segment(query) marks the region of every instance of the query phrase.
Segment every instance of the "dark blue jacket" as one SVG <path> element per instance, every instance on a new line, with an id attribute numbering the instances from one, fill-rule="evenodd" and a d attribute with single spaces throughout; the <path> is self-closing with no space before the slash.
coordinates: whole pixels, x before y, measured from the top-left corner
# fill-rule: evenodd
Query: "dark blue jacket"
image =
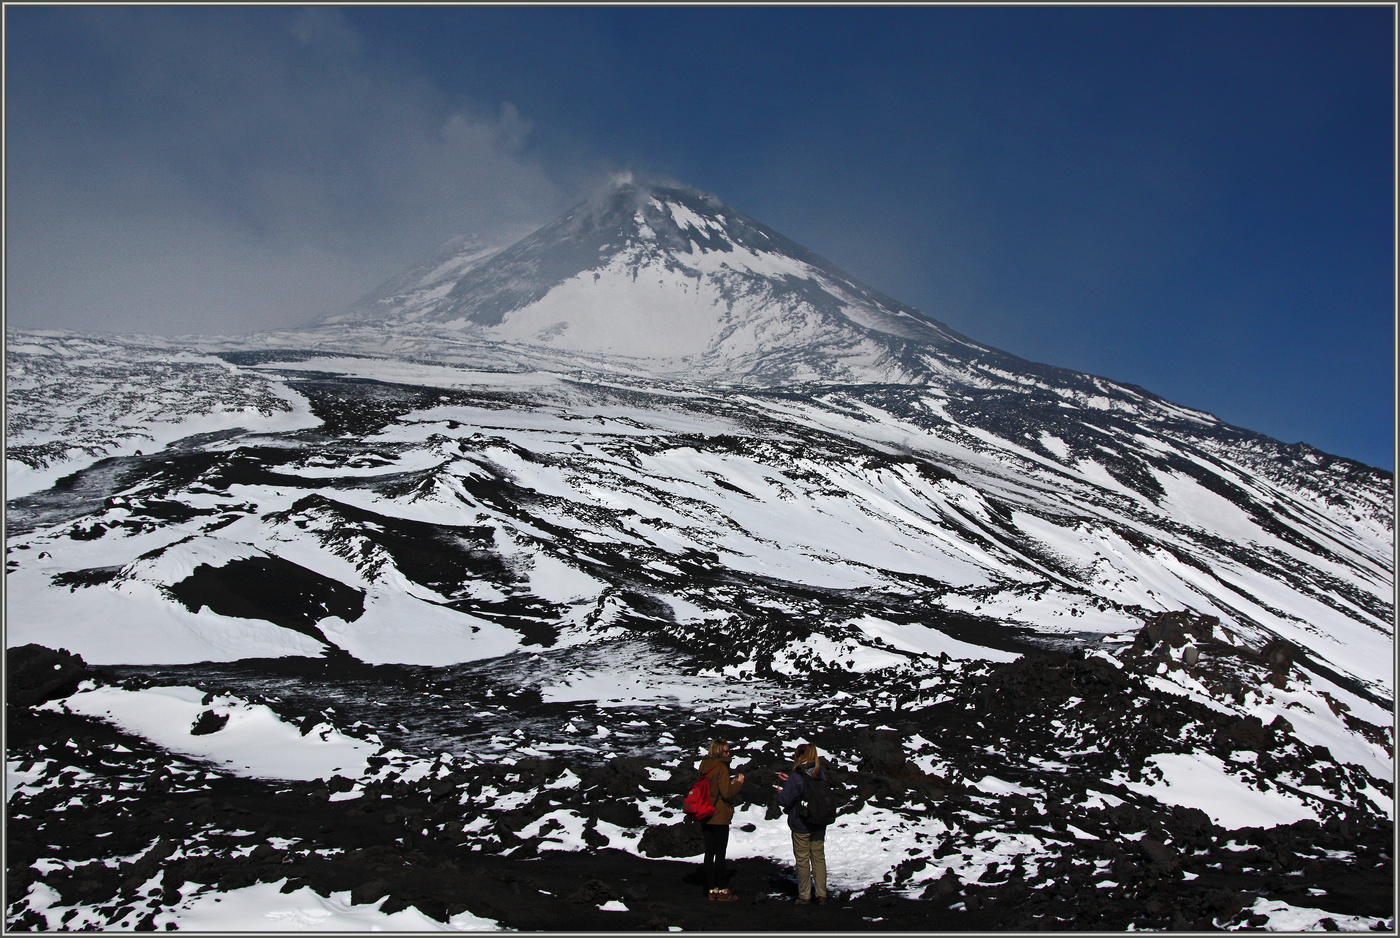
<path id="1" fill-rule="evenodd" d="M 795 832 L 823 835 L 827 825 L 808 824 L 798 815 L 797 810 L 800 804 L 801 794 L 805 786 L 805 777 L 810 776 L 826 779 L 824 770 L 817 770 L 814 775 L 812 764 L 807 764 L 790 773 L 787 781 L 778 796 L 779 806 L 787 813 L 789 827 Z"/>

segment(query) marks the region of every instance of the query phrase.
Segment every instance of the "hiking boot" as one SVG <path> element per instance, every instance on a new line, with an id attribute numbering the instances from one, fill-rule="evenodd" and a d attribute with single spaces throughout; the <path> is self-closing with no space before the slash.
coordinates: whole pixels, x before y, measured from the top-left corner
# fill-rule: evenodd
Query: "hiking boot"
<path id="1" fill-rule="evenodd" d="M 737 897 L 731 893 L 728 889 L 710 890 L 709 895 L 709 901 L 736 901 Z"/>
<path id="2" fill-rule="evenodd" d="M 819 906 L 823 906 L 827 904 L 827 897 L 823 895 L 824 896 L 817 896 L 815 899 L 815 904 Z"/>
<path id="3" fill-rule="evenodd" d="M 795 905 L 806 905 L 810 904 L 810 899 L 800 897 L 795 900 Z"/>

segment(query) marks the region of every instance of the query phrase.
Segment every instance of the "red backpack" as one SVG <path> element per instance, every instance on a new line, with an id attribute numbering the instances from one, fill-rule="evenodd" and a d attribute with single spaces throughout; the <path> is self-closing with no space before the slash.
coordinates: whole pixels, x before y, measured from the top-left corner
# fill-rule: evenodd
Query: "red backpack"
<path id="1" fill-rule="evenodd" d="M 710 790 L 709 773 L 700 778 L 690 790 L 683 801 L 683 811 L 687 817 L 702 822 L 706 821 L 713 816 L 716 810 L 710 796 Z"/>

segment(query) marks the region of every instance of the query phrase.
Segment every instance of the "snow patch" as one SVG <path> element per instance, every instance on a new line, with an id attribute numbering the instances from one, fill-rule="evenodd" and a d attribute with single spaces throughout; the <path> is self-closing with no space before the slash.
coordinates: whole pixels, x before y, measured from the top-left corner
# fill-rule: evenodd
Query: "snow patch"
<path id="1" fill-rule="evenodd" d="M 1252 827 L 1272 827 L 1306 819 L 1319 820 L 1318 814 L 1308 805 L 1296 797 L 1272 787 L 1257 788 L 1240 776 L 1227 771 L 1222 760 L 1208 753 L 1188 754 L 1156 754 L 1145 761 L 1147 766 L 1160 772 L 1161 780 L 1124 783 L 1128 789 L 1153 798 L 1163 803 L 1201 809 L 1218 825 L 1230 830 Z"/>
<path id="2" fill-rule="evenodd" d="M 339 774 L 354 778 L 365 774 L 368 758 L 382 747 L 349 737 L 324 723 L 303 736 L 296 727 L 284 722 L 268 707 L 228 697 L 217 697 L 207 705 L 202 702 L 205 693 L 193 687 L 155 687 L 132 691 L 105 685 L 76 693 L 66 698 L 43 705 L 42 709 L 80 714 L 102 719 L 171 751 L 218 766 L 223 772 L 257 778 L 311 780 Z M 210 709 L 230 719 L 215 733 L 195 736 L 189 733 L 201 713 Z"/>

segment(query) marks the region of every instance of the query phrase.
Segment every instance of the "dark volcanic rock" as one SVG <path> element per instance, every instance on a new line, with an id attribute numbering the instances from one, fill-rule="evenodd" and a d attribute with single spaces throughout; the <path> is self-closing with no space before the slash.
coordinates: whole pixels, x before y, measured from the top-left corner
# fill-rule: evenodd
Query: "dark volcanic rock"
<path id="1" fill-rule="evenodd" d="M 652 857 L 689 857 L 704 852 L 703 838 L 698 824 L 687 819 L 668 826 L 649 826 L 644 833 L 638 847 L 644 855 Z"/>
<path id="2" fill-rule="evenodd" d="M 1179 857 L 1176 850 L 1152 838 L 1144 838 L 1139 845 L 1142 855 L 1146 862 L 1149 873 L 1156 875 L 1165 875 L 1174 871 L 1179 864 Z"/>
<path id="3" fill-rule="evenodd" d="M 599 905 L 620 898 L 618 894 L 611 886 L 597 879 L 591 879 L 586 882 L 569 896 L 569 901 L 576 903 Z"/>
<path id="4" fill-rule="evenodd" d="M 384 879 L 374 879 L 356 886 L 351 891 L 351 902 L 355 904 L 364 904 L 373 903 L 389 894 L 390 890 L 389 884 Z"/>
<path id="5" fill-rule="evenodd" d="M 7 703 L 27 707 L 49 700 L 67 696 L 75 691 L 79 683 L 89 674 L 86 664 L 81 657 L 62 649 L 56 650 L 32 643 L 23 646 L 7 648 L 6 658 Z"/>
<path id="6" fill-rule="evenodd" d="M 217 732 L 225 726 L 230 718 L 228 714 L 219 714 L 212 710 L 204 710 L 197 718 L 190 731 L 191 735 L 207 735 Z"/>
<path id="7" fill-rule="evenodd" d="M 856 744 L 863 757 L 857 767 L 861 773 L 901 780 L 924 780 L 925 774 L 907 758 L 900 732 L 891 730 L 865 729 L 856 734 Z"/>
<path id="8" fill-rule="evenodd" d="M 1286 671 L 1291 667 L 1297 651 L 1296 646 L 1284 639 L 1275 639 L 1259 650 L 1259 658 L 1273 671 L 1277 672 Z"/>
<path id="9" fill-rule="evenodd" d="M 731 838 L 728 884 L 744 900 L 724 907 L 707 901 L 697 858 L 703 849 L 699 826 L 678 818 L 681 796 L 696 775 L 686 747 L 659 747 L 641 737 L 657 729 L 703 743 L 714 726 L 713 715 L 677 709 L 608 714 L 593 706 L 508 697 L 523 725 L 547 742 L 547 722 L 585 721 L 614 728 L 607 752 L 489 760 L 405 756 L 394 743 L 368 761 L 367 775 L 290 782 L 231 777 L 120 732 L 110 724 L 48 709 L 8 708 L 8 755 L 22 777 L 42 766 L 43 778 L 18 785 L 8 807 L 7 924 L 13 931 L 53 927 L 30 902 L 39 885 L 128 929 L 208 888 L 283 882 L 324 895 L 349 891 L 355 903 L 379 903 L 380 912 L 416 908 L 439 922 L 465 910 L 514 930 L 623 931 L 658 927 L 721 931 L 1119 931 L 1245 927 L 1256 898 L 1384 920 L 1392 915 L 1393 828 L 1385 818 L 1339 804 L 1321 823 L 1224 830 L 1202 811 L 1142 797 L 1116 779 L 1151 773 L 1145 759 L 1187 747 L 1223 758 L 1238 743 L 1270 732 L 1277 744 L 1250 764 L 1341 792 L 1348 777 L 1323 749 L 1299 748 L 1284 720 L 1269 728 L 1154 690 L 1142 678 L 1160 663 L 1149 657 L 1119 669 L 1107 661 L 1056 654 L 940 675 L 937 688 L 848 675 L 843 680 L 862 699 L 882 702 L 846 715 L 821 696 L 805 705 L 747 718 L 724 733 L 734 739 L 770 740 L 818 725 L 813 739 L 852 798 L 846 815 L 857 829 L 866 803 L 927 833 L 938 820 L 937 836 L 911 838 L 886 830 L 862 830 L 867 847 L 891 833 L 892 875 L 820 909 L 797 906 L 791 861 L 744 856 L 746 838 L 784 833 L 774 805 L 776 771 L 788 769 L 784 746 L 755 745 Z M 308 715 L 345 731 L 382 709 L 375 729 L 407 719 L 445 685 L 436 669 L 353 668 L 341 660 L 308 659 L 299 668 L 342 669 L 365 691 L 405 682 L 407 709 L 390 710 L 393 694 L 377 693 L 374 706 L 343 713 L 326 698 L 260 699 L 288 719 Z M 146 684 L 197 686 L 215 719 L 237 668 L 145 669 Z M 989 849 L 1010 834 L 1034 838 L 1039 846 L 992 862 Z M 463 732 L 483 703 L 441 708 L 454 728 Z M 833 832 L 827 863 L 837 872 L 851 826 Z M 949 779 L 946 793 L 934 795 L 914 760 Z M 640 837 L 639 855 L 619 848 L 613 825 Z M 984 780 L 990 776 L 1020 790 L 1000 793 Z M 487 693 L 477 682 L 461 682 L 465 694 Z"/>
<path id="10" fill-rule="evenodd" d="M 1222 748 L 1261 752 L 1271 749 L 1274 741 L 1273 731 L 1264 725 L 1257 716 L 1248 716 L 1232 723 L 1221 733 Z"/>
<path id="11" fill-rule="evenodd" d="M 364 592 L 278 557 L 260 557 L 235 560 L 216 568 L 204 563 L 197 566 L 188 577 L 169 587 L 169 592 L 193 613 L 204 607 L 225 616 L 265 620 L 325 642 L 325 638 L 315 624 L 322 619 L 333 615 L 352 623 L 364 613 Z"/>

